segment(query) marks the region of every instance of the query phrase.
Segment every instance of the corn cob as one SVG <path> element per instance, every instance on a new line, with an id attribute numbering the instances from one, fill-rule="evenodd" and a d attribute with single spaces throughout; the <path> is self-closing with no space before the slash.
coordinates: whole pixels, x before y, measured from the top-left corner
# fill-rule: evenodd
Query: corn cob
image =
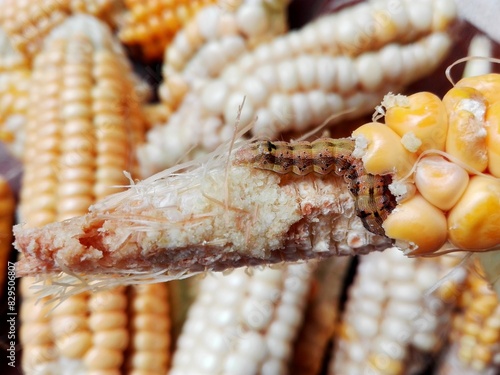
<path id="1" fill-rule="evenodd" d="M 105 25 L 89 16 L 80 15 L 69 19 L 57 27 L 45 41 L 44 46 L 33 62 L 33 80 L 30 86 L 29 106 L 24 159 L 25 170 L 21 195 L 21 214 L 23 221 L 34 227 L 80 215 L 96 200 L 101 199 L 128 182 L 122 171 L 133 169 L 132 146 L 140 140 L 142 122 L 130 69 L 119 46 Z M 53 309 L 51 316 L 42 315 L 48 311 L 32 307 L 37 298 L 28 293 L 23 295 L 22 331 L 21 340 L 24 346 L 23 367 L 26 374 L 50 373 L 65 374 L 84 370 L 91 374 L 119 374 L 128 338 L 125 289 L 117 289 L 90 295 L 85 293 L 72 296 Z M 25 293 L 32 280 L 23 279 Z M 69 361 L 71 367 L 64 366 Z"/>
<path id="2" fill-rule="evenodd" d="M 4 9 L 0 14 L 0 25 L 9 36 L 12 44 L 19 51 L 30 61 L 40 49 L 44 39 L 54 27 L 60 24 L 73 13 L 82 12 L 97 16 L 104 16 L 111 8 L 113 0 L 55 0 L 33 1 L 24 0 L 20 1 L 12 0 L 4 0 L 2 5 Z"/>
<path id="3" fill-rule="evenodd" d="M 365 34 L 361 26 L 357 34 L 368 38 L 378 50 L 358 51 L 350 55 L 334 37 L 326 46 L 320 43 L 320 32 L 324 25 L 334 24 L 335 18 L 314 21 L 311 26 L 275 39 L 271 42 L 262 44 L 225 67 L 218 78 L 202 80 L 184 95 L 187 86 L 174 76 L 171 84 L 175 89 L 180 88 L 181 94 L 164 94 L 175 102 L 179 96 L 184 98 L 167 123 L 149 130 L 147 143 L 138 150 L 142 168 L 147 175 L 172 165 L 192 150 L 190 157 L 212 150 L 232 136 L 239 108 L 245 98 L 239 121 L 242 126 L 254 121 L 253 135 L 275 138 L 281 133 L 289 131 L 302 132 L 321 123 L 336 113 L 351 110 L 350 114 L 337 117 L 336 121 L 350 117 L 356 117 L 371 111 L 384 93 L 399 90 L 407 84 L 430 73 L 442 60 L 451 45 L 450 37 L 440 31 L 448 24 L 453 13 L 453 3 L 445 0 L 441 2 L 423 2 L 427 5 L 436 4 L 437 9 L 427 8 L 427 27 L 419 33 L 411 33 L 409 24 L 396 30 L 401 33 L 384 38 L 377 33 Z M 382 2 L 364 12 L 375 19 L 387 3 Z M 338 17 L 347 19 L 349 14 L 356 14 L 359 7 L 342 12 Z M 405 44 L 390 43 L 399 39 L 406 41 L 407 34 L 416 38 Z M 396 27 L 392 23 L 383 21 L 385 34 Z M 449 10 L 451 15 L 440 12 L 441 7 Z"/>
<path id="4" fill-rule="evenodd" d="M 232 4 L 226 1 L 219 1 L 217 6 L 208 6 L 202 9 L 197 16 L 181 29 L 170 47 L 165 50 L 164 61 L 162 72 L 164 79 L 158 90 L 163 103 L 171 111 L 175 110 L 188 88 L 197 85 L 199 81 L 211 77 L 215 77 L 222 71 L 223 67 L 245 52 L 264 42 L 284 33 L 287 27 L 286 22 L 286 11 L 289 0 L 274 1 L 272 5 L 264 1 L 239 1 Z"/>
<path id="5" fill-rule="evenodd" d="M 500 349 L 499 345 L 500 333 L 500 302 L 497 295 L 490 287 L 485 279 L 480 266 L 476 263 L 475 268 L 468 274 L 466 288 L 461 298 L 461 310 L 454 317 L 449 339 L 450 344 L 437 372 L 439 375 L 454 374 L 459 375 L 464 374 L 477 375 L 498 373 L 500 366 Z"/>
<path id="6" fill-rule="evenodd" d="M 245 270 L 236 270 L 225 276 L 221 274 L 210 274 L 201 282 L 199 294 L 189 311 L 188 317 L 177 345 L 170 374 L 234 374 L 243 372 L 247 374 L 281 374 L 286 373 L 288 362 L 292 354 L 292 344 L 302 322 L 311 279 L 311 264 L 297 264 L 271 269 L 254 269 L 251 276 Z"/>
<path id="7" fill-rule="evenodd" d="M 459 259 L 445 259 L 450 255 L 435 259 L 407 259 L 397 248 L 391 248 L 381 253 L 373 253 L 362 257 L 354 283 L 349 291 L 347 303 L 329 370 L 331 374 L 378 374 L 391 375 L 413 373 L 418 373 L 426 363 L 416 361 L 420 354 L 436 355 L 441 345 L 440 337 L 446 333 L 452 310 L 458 298 L 460 285 L 464 281 L 466 273 L 464 269 L 457 268 L 448 277 L 447 281 L 432 294 L 426 292 L 433 286 L 457 264 Z"/>
<path id="8" fill-rule="evenodd" d="M 15 204 L 14 197 L 7 180 L 2 176 L 0 174 L 0 266 L 2 271 L 0 275 L 0 290 L 4 290 L 3 286 L 6 278 L 6 272 L 12 241 L 12 228 L 14 216 Z"/>
<path id="9" fill-rule="evenodd" d="M 154 375 L 162 375 L 166 373 L 169 366 L 170 358 L 170 329 L 171 324 L 169 314 L 168 291 L 166 284 L 153 284 L 149 285 L 132 286 L 132 292 L 130 313 L 131 331 L 132 341 L 130 344 L 130 356 L 128 361 L 127 372 L 128 375 L 141 375 L 145 374 Z"/>
<path id="10" fill-rule="evenodd" d="M 249 264 L 350 253 L 354 247 L 372 250 L 392 239 L 409 255 L 433 255 L 452 250 L 484 251 L 499 244 L 496 217 L 500 184 L 494 170 L 497 144 L 495 89 L 500 75 L 490 74 L 463 79 L 440 100 L 437 96 L 422 91 L 409 97 L 389 95 L 384 99 L 386 124 L 368 123 L 355 130 L 351 139 L 337 140 L 321 139 L 312 143 L 289 144 L 265 141 L 242 145 L 227 159 L 224 149 L 183 175 L 170 175 L 188 165 L 182 165 L 159 174 L 95 207 L 88 215 L 41 230 L 18 230 L 17 246 L 31 259 L 20 263 L 19 272 L 48 272 L 60 270 L 61 265 L 76 272 L 104 273 L 105 269 L 100 263 L 100 253 L 82 263 L 55 257 L 55 253 L 47 251 L 57 233 L 72 229 L 76 237 L 65 239 L 64 248 L 88 254 L 88 246 L 97 242 L 101 251 L 114 257 L 112 264 L 126 271 L 128 267 L 117 250 L 137 227 L 143 231 L 126 243 L 130 253 L 141 254 L 139 259 L 126 258 L 140 271 L 165 271 L 166 278 L 179 277 L 186 272 L 223 269 Z M 302 243 L 312 232 L 311 220 L 334 220 L 339 211 L 332 210 L 318 219 L 314 210 L 324 206 L 316 194 L 322 190 L 332 199 L 329 204 L 343 205 L 347 214 L 334 230 L 353 230 L 353 236 L 331 237 L 331 229 Z M 477 142 L 488 134 L 488 174 L 479 175 L 470 166 L 478 155 L 483 157 L 485 153 L 459 154 L 461 147 L 449 148 L 448 142 Z M 489 123 L 488 131 L 469 139 L 460 134 L 460 115 L 469 118 L 478 115 L 472 126 Z M 336 167 L 347 180 L 353 199 L 341 200 L 343 189 L 336 185 L 337 177 L 324 175 Z M 378 236 L 365 236 L 355 228 L 361 222 L 353 217 L 355 213 L 364 220 L 363 225 Z M 326 177 L 321 179 L 311 174 L 298 181 L 287 176 L 292 171 L 301 175 L 314 171 Z M 99 228 L 106 228 L 106 241 L 93 233 Z M 145 207 L 147 191 L 166 197 L 159 201 L 151 195 Z M 467 111 L 467 103 L 476 103 L 477 114 Z M 312 199 L 312 210 L 304 209 L 305 199 Z M 257 224 L 250 227 L 238 224 L 249 220 Z M 190 260 L 180 261 L 177 257 L 179 251 Z M 154 223 L 169 221 L 169 226 L 157 227 Z M 225 257 L 223 262 L 213 258 L 214 253 Z M 310 191 L 310 196 L 302 195 L 301 191 Z M 252 193 L 243 195 L 250 187 Z M 83 245 L 78 238 L 85 237 Z M 285 251 L 292 245 L 293 251 Z"/>
<path id="11" fill-rule="evenodd" d="M 292 359 L 290 366 L 290 373 L 297 375 L 313 375 L 320 374 L 329 341 L 332 339 L 337 324 L 341 294 L 343 290 L 345 278 L 351 262 L 351 257 L 342 257 L 324 261 L 319 264 L 313 283 L 311 295 L 309 299 L 304 321 L 300 331 L 295 341 Z"/>
<path id="12" fill-rule="evenodd" d="M 161 59 L 165 48 L 167 47 L 175 35 L 197 12 L 201 8 L 216 1 L 214 0 L 180 1 L 176 2 L 168 1 L 157 1 L 145 2 L 134 0 L 125 0 L 126 13 L 118 34 L 121 41 L 132 48 L 139 48 L 141 53 L 141 58 L 146 61 L 157 60 Z"/>
<path id="13" fill-rule="evenodd" d="M 60 271 L 61 267 L 76 273 L 92 284 L 104 276 L 106 283 L 115 283 L 153 277 L 158 280 L 176 278 L 192 273 L 208 270 L 218 271 L 234 267 L 312 258 L 321 258 L 337 254 L 363 253 L 388 247 L 390 239 L 368 232 L 355 214 L 354 202 L 345 185 L 334 175 L 326 175 L 321 179 L 311 175 L 303 179 L 281 179 L 276 173 L 258 170 L 248 165 L 227 165 L 227 151 L 221 150 L 219 155 L 186 173 L 178 174 L 170 170 L 134 185 L 129 191 L 112 196 L 93 207 L 88 215 L 60 223 L 51 224 L 43 229 L 23 229 L 16 227 L 17 248 L 24 250 L 25 257 L 18 267 L 19 274 Z M 53 241 L 56 235 L 61 249 L 70 249 L 73 254 L 85 253 L 85 260 L 69 259 L 56 249 L 49 254 L 43 249 Z M 114 272 L 113 278 L 106 278 L 106 272 Z M 119 251 L 124 245 L 127 241 L 126 253 Z M 71 237 L 59 234 L 72 232 Z M 102 262 L 103 251 L 106 267 Z M 28 243 L 32 245 L 26 253 Z"/>

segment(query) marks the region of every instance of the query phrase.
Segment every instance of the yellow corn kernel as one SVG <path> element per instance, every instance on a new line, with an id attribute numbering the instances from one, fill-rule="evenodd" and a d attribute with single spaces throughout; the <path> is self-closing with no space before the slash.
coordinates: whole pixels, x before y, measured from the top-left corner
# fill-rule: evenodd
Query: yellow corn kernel
<path id="1" fill-rule="evenodd" d="M 156 284 L 133 286 L 131 290 L 130 318 L 131 336 L 129 351 L 129 357 L 127 368 L 129 374 L 140 374 L 144 373 L 157 374 L 163 374 L 167 372 L 170 359 L 170 340 L 171 342 L 170 330 L 171 324 L 169 310 L 167 285 L 163 283 Z"/>
<path id="2" fill-rule="evenodd" d="M 486 129 L 487 133 L 486 140 L 488 156 L 488 169 L 490 173 L 496 177 L 500 177 L 500 101 L 492 104 L 488 107 L 486 114 Z"/>
<path id="3" fill-rule="evenodd" d="M 356 141 L 356 146 L 359 152 L 363 153 L 362 158 L 366 171 L 373 174 L 384 174 L 393 173 L 398 177 L 404 177 L 411 169 L 416 159 L 416 154 L 410 152 L 402 145 L 400 136 L 391 129 L 379 123 L 374 122 L 365 124 L 357 129 L 352 133 Z"/>
<path id="4" fill-rule="evenodd" d="M 422 142 L 420 147 L 418 148 L 417 153 L 431 149 L 444 150 L 445 147 L 448 124 L 446 109 L 439 97 L 429 92 L 419 92 L 408 97 L 407 106 L 396 105 L 387 109 L 385 116 L 385 123 L 401 137 L 411 133 Z"/>
<path id="5" fill-rule="evenodd" d="M 119 32 L 119 36 L 124 44 L 141 49 L 142 57 L 146 60 L 156 60 L 161 58 L 166 47 L 170 43 L 177 31 L 183 27 L 196 13 L 202 6 L 216 2 L 212 0 L 180 1 L 149 1 L 141 2 L 130 0 L 125 0 L 125 5 L 128 10 L 123 24 Z"/>
<path id="6" fill-rule="evenodd" d="M 411 253 L 412 255 L 425 254 L 433 252 L 437 250 L 446 242 L 447 236 L 447 225 L 446 218 L 443 212 L 434 206 L 418 193 L 411 198 L 399 204 L 383 223 L 383 227 L 387 236 L 394 239 L 408 241 L 413 243 L 419 247 Z"/>
<path id="7" fill-rule="evenodd" d="M 478 76 L 468 77 L 461 79 L 455 86 L 455 88 L 465 88 L 463 87 L 473 88 L 477 90 L 485 97 L 489 104 L 496 103 L 494 102 L 500 101 L 500 74 L 494 73 L 487 74 Z"/>
<path id="8" fill-rule="evenodd" d="M 469 179 L 468 173 L 464 169 L 458 165 L 450 162 L 440 156 L 428 156 L 423 158 L 418 162 L 414 177 L 416 186 L 418 190 L 426 200 L 442 210 L 446 211 L 452 208 L 462 195 L 468 185 Z"/>
<path id="9" fill-rule="evenodd" d="M 487 249 L 500 244 L 500 180 L 482 176 L 475 176 L 471 178 L 467 188 L 458 202 L 450 211 L 448 217 L 448 222 L 449 238 L 454 245 L 462 249 L 475 250 Z"/>
<path id="10" fill-rule="evenodd" d="M 481 92 L 473 88 L 467 87 L 454 87 L 445 94 L 443 101 L 448 113 L 448 134 L 446 144 L 446 152 L 455 157 L 469 166 L 481 172 L 487 168 L 488 160 L 486 141 L 485 116 L 486 109 L 488 104 Z"/>

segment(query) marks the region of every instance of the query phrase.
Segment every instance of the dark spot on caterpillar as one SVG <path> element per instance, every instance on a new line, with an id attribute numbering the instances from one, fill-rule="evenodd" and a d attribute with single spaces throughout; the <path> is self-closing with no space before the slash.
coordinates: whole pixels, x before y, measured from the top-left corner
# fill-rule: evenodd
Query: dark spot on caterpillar
<path id="1" fill-rule="evenodd" d="M 380 235 L 385 235 L 382 223 L 397 205 L 396 200 L 388 188 L 392 181 L 391 176 L 385 176 L 368 174 L 365 170 L 362 161 L 352 156 L 355 146 L 353 140 L 347 138 L 337 139 L 322 138 L 312 142 L 303 141 L 294 143 L 282 142 L 258 141 L 248 146 L 251 152 L 247 159 L 239 161 L 261 169 L 269 170 L 282 174 L 293 173 L 299 175 L 306 175 L 310 173 L 327 174 L 333 172 L 339 176 L 343 176 L 348 185 L 349 190 L 355 201 L 356 213 L 361 219 L 365 228 L 371 232 Z"/>

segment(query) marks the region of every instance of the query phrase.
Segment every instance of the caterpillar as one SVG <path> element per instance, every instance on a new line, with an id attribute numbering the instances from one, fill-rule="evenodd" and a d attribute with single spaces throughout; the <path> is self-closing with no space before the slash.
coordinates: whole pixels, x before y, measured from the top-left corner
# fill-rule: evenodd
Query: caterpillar
<path id="1" fill-rule="evenodd" d="M 365 228 L 375 234 L 385 236 L 385 232 L 382 226 L 383 222 L 397 205 L 396 197 L 388 190 L 393 178 L 389 175 L 374 175 L 366 172 L 361 160 L 352 156 L 355 147 L 354 140 L 347 138 L 336 139 L 326 138 L 321 138 L 312 142 L 302 141 L 292 143 L 280 141 L 275 142 L 265 141 L 256 141 L 239 150 L 238 159 L 239 164 L 247 164 L 259 169 L 268 170 L 281 174 L 287 174 L 306 175 L 310 173 L 325 175 L 333 172 L 339 176 L 343 176 L 354 199 L 357 216 L 361 219 Z"/>

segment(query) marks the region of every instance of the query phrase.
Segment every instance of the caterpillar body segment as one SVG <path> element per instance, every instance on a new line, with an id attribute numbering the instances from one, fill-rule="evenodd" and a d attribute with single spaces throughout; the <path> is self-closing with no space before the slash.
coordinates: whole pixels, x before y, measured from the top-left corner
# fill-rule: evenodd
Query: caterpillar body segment
<path id="1" fill-rule="evenodd" d="M 396 198 L 389 190 L 389 186 L 392 182 L 392 177 L 388 175 L 375 175 L 367 173 L 361 160 L 352 156 L 355 146 L 355 141 L 348 138 L 335 139 L 321 138 L 312 142 L 302 141 L 292 143 L 280 141 L 275 142 L 267 141 L 258 141 L 239 151 L 237 162 L 241 164 L 248 164 L 260 169 L 268 170 L 281 174 L 294 174 L 302 176 L 312 173 L 323 175 L 334 173 L 339 176 L 343 176 L 348 185 L 349 190 L 354 198 L 357 215 L 362 221 L 365 228 L 373 233 L 385 236 L 385 232 L 382 226 L 383 222 L 396 206 Z"/>

